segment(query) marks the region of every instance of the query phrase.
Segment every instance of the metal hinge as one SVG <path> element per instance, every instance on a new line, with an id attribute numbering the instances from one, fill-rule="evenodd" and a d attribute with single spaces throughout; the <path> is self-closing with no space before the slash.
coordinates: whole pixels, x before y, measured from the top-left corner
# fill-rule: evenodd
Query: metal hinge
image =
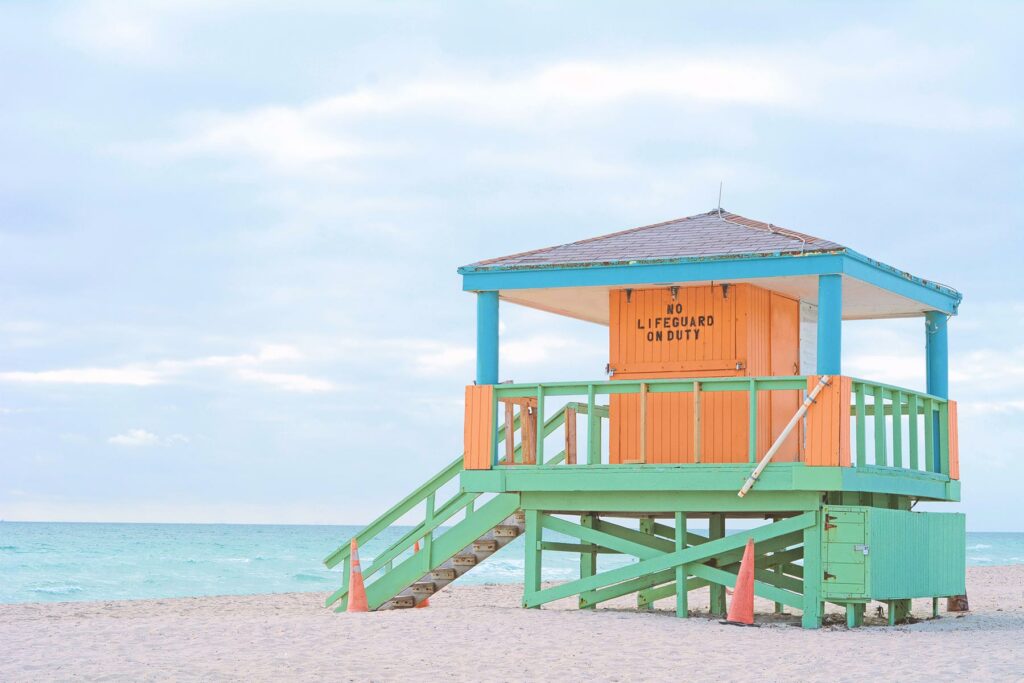
<path id="1" fill-rule="evenodd" d="M 837 578 L 836 577 L 836 576 L 826 571 L 825 571 L 823 575 L 825 581 L 833 579 Z"/>
<path id="2" fill-rule="evenodd" d="M 837 525 L 829 523 L 837 518 L 833 516 L 826 514 L 824 528 L 826 531 L 832 529 L 837 528 Z"/>

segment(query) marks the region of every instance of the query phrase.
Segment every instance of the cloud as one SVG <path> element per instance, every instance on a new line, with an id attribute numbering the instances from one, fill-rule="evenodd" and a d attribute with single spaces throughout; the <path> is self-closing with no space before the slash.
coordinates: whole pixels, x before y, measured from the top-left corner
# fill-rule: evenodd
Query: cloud
<path id="1" fill-rule="evenodd" d="M 335 384 L 329 381 L 315 378 L 300 374 L 272 372 L 244 369 L 238 369 L 237 376 L 243 380 L 267 384 L 284 391 L 304 393 L 315 393 L 332 391 L 336 388 Z"/>
<path id="2" fill-rule="evenodd" d="M 116 435 L 108 438 L 108 443 L 119 446 L 130 447 L 142 447 L 158 445 L 161 441 L 157 435 L 142 429 L 131 429 L 124 433 Z"/>
<path id="3" fill-rule="evenodd" d="M 303 360 L 304 356 L 297 348 L 284 345 L 266 345 L 253 354 L 217 355 L 182 360 L 168 359 L 108 368 L 94 367 L 36 371 L 20 371 L 0 372 L 0 382 L 12 382 L 30 384 L 112 385 L 142 387 L 179 382 L 203 369 L 221 369 L 236 380 L 266 384 L 282 391 L 297 392 L 320 392 L 333 390 L 336 386 L 328 380 L 297 373 L 287 373 L 266 369 L 267 366 Z"/>
<path id="4" fill-rule="evenodd" d="M 22 371 L 0 372 L 0 381 L 36 384 L 77 384 L 147 386 L 163 383 L 164 374 L 156 370 L 137 367 L 103 368 L 93 367 L 91 368 L 77 368 L 43 371 Z"/>
<path id="5" fill-rule="evenodd" d="M 113 445 L 132 448 L 156 446 L 168 446 L 189 443 L 190 439 L 186 436 L 181 434 L 173 434 L 166 437 L 161 437 L 144 429 L 136 428 L 108 438 L 107 442 Z"/>
<path id="6" fill-rule="evenodd" d="M 934 83 L 937 64 L 946 78 L 971 73 L 970 55 L 909 43 L 904 36 L 877 30 L 851 30 L 805 44 L 712 48 L 699 52 L 654 53 L 621 59 L 562 60 L 508 75 L 447 65 L 409 78 L 387 80 L 305 103 L 274 103 L 234 112 L 196 111 L 182 118 L 182 134 L 176 139 L 145 143 L 128 149 L 162 158 L 208 157 L 258 161 L 277 170 L 293 170 L 372 156 L 408 156 L 424 144 L 422 136 L 400 140 L 390 131 L 386 137 L 374 138 L 373 127 L 389 120 L 416 120 L 415 131 L 438 122 L 518 130 L 537 138 L 564 139 L 557 131 L 575 132 L 593 125 L 604 128 L 618 107 L 635 106 L 656 109 L 682 106 L 690 108 L 689 116 L 715 117 L 723 109 L 773 110 L 797 117 L 929 129 L 957 130 L 1014 126 L 1020 112 L 967 99 L 948 82 Z M 615 172 L 616 164 L 595 165 L 596 173 Z M 705 135 L 726 123 L 711 121 L 701 129 Z M 476 152 L 478 163 L 487 159 L 487 152 Z"/>

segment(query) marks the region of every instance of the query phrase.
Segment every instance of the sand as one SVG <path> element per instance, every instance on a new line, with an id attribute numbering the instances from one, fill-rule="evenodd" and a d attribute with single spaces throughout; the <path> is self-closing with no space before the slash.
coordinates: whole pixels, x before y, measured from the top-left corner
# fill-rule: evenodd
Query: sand
<path id="1" fill-rule="evenodd" d="M 849 632 L 835 609 L 819 632 L 801 630 L 797 616 L 773 617 L 771 603 L 756 601 L 762 628 L 729 627 L 707 617 L 707 589 L 690 594 L 694 618 L 676 619 L 673 600 L 659 602 L 655 612 L 635 612 L 628 597 L 595 611 L 576 611 L 568 600 L 536 611 L 518 607 L 522 587 L 511 585 L 453 587 L 433 597 L 430 608 L 365 614 L 336 614 L 321 607 L 322 594 L 312 593 L 125 601 L 0 605 L 0 681 L 72 680 L 450 680 L 672 680 L 847 681 L 1024 680 L 1024 566 L 968 569 L 968 589 L 973 612 L 961 617 L 943 612 L 940 619 L 889 628 L 877 617 L 869 618 L 867 627 Z M 930 618 L 930 600 L 914 600 L 913 616 Z"/>

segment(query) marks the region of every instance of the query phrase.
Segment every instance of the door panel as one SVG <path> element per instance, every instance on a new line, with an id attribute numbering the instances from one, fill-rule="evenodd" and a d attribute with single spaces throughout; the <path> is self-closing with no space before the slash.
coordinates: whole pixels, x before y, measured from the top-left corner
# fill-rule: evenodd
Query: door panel
<path id="1" fill-rule="evenodd" d="M 799 302 L 772 292 L 770 305 L 771 327 L 770 353 L 771 375 L 776 376 L 799 375 Z M 798 409 L 802 401 L 801 391 L 771 391 L 771 438 L 772 444 Z M 801 430 L 799 425 L 786 440 L 774 458 L 774 462 L 790 462 L 799 460 L 801 437 Z"/>

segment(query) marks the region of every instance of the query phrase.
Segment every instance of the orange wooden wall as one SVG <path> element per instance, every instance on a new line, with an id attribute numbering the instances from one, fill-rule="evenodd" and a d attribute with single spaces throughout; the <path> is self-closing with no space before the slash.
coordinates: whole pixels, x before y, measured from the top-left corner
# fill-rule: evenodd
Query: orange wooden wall
<path id="1" fill-rule="evenodd" d="M 492 445 L 494 425 L 493 385 L 471 385 L 466 387 L 465 396 L 464 441 L 464 469 L 491 469 L 492 459 Z"/>
<path id="2" fill-rule="evenodd" d="M 799 356 L 799 302 L 748 284 L 736 284 L 725 289 L 720 285 L 679 287 L 674 297 L 669 287 L 631 291 L 617 290 L 610 292 L 610 366 L 615 379 L 792 375 Z M 703 394 L 701 400 L 701 463 L 747 461 L 748 398 L 745 392 Z M 648 463 L 694 462 L 693 398 L 691 394 L 649 395 L 646 435 Z M 635 461 L 639 458 L 639 396 L 611 396 L 610 450 L 612 463 Z M 763 453 L 800 404 L 799 392 L 759 392 L 758 453 Z M 795 434 L 777 459 L 794 461 L 798 457 L 800 435 Z"/>

